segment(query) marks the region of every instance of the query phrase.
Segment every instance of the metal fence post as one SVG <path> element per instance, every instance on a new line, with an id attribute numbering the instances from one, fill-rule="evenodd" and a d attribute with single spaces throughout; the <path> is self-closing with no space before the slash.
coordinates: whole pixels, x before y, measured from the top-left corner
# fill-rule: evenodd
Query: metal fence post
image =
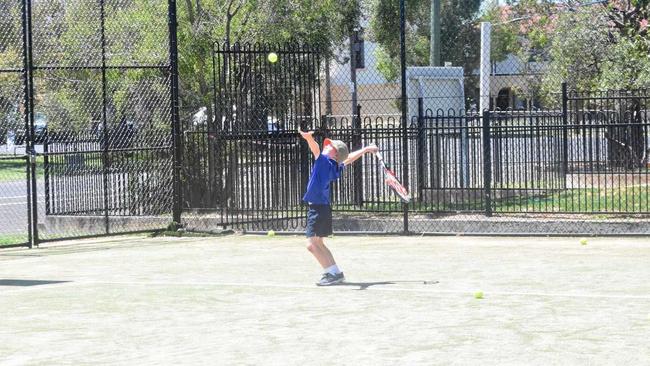
<path id="1" fill-rule="evenodd" d="M 491 111 L 483 111 L 483 118 L 482 132 L 483 142 L 483 154 L 484 186 L 484 205 L 485 215 L 489 217 L 492 216 L 492 204 L 491 189 L 492 171 L 491 142 L 491 133 L 490 129 Z"/>
<path id="2" fill-rule="evenodd" d="M 360 207 L 363 206 L 363 165 L 357 165 L 353 167 L 354 171 L 354 184 L 355 204 Z M 362 126 L 361 119 L 361 105 L 356 105 L 356 114 L 353 118 L 353 129 L 352 150 L 356 150 L 362 148 L 362 139 L 361 130 Z"/>
<path id="3" fill-rule="evenodd" d="M 178 57 L 177 30 L 176 0 L 169 0 L 168 5 L 169 44 L 169 50 L 171 93 L 171 103 L 173 146 L 173 222 L 181 223 L 181 199 L 180 176 L 182 155 L 181 136 L 181 130 L 179 114 L 178 91 Z M 208 125 L 212 121 L 207 121 Z"/>
<path id="4" fill-rule="evenodd" d="M 310 171 L 310 163 L 312 159 L 312 155 L 309 147 L 307 143 L 302 139 L 301 139 L 299 147 L 300 151 L 299 155 L 300 157 L 299 163 L 300 167 L 300 187 L 306 187 L 309 179 Z M 300 131 L 308 131 L 310 126 L 308 125 L 308 121 L 304 120 L 299 121 Z M 326 135 L 321 137 L 324 138 L 329 136 Z"/>
<path id="5" fill-rule="evenodd" d="M 28 73 L 29 67 L 27 47 L 28 43 L 27 10 L 27 5 L 28 1 L 23 1 L 21 10 L 22 16 L 22 45 L 23 69 L 21 74 L 23 83 L 23 93 L 25 109 L 23 119 L 23 125 L 26 131 L 29 124 L 29 113 L 28 108 L 30 99 L 29 96 L 29 77 Z M 27 205 L 27 225 L 28 245 L 31 249 L 33 247 L 32 232 L 32 207 L 29 194 L 31 187 L 31 179 L 29 162 L 27 158 L 23 156 L 23 160 L 25 164 L 25 180 L 26 184 L 25 191 L 28 192 Z"/>
<path id="6" fill-rule="evenodd" d="M 108 97 L 107 93 L 106 60 L 106 48 L 105 25 L 105 0 L 100 1 L 101 46 L 102 66 L 101 68 L 102 82 L 102 165 L 104 203 L 104 217 L 105 233 L 110 234 L 109 205 L 109 177 L 110 171 L 109 148 L 109 131 L 107 117 Z"/>
<path id="7" fill-rule="evenodd" d="M 402 158 L 403 185 L 409 190 L 408 157 L 408 126 L 407 113 L 408 103 L 406 87 L 406 62 L 405 27 L 406 23 L 405 18 L 405 0 L 400 0 L 399 8 L 400 26 L 400 57 L 401 79 L 401 111 L 403 135 Z M 408 214 L 408 204 L 403 203 L 403 223 L 404 233 L 409 233 Z"/>
<path id="8" fill-rule="evenodd" d="M 350 47 L 350 70 L 352 93 L 352 113 L 356 112 L 358 107 L 357 98 L 357 76 L 356 53 L 358 52 L 357 47 L 357 34 L 353 31 L 349 37 Z"/>
<path id="9" fill-rule="evenodd" d="M 416 158 L 417 164 L 417 187 L 418 198 L 422 198 L 424 189 L 425 153 L 424 114 L 423 98 L 419 96 L 418 101 L 418 107 L 417 126 L 418 130 L 417 139 L 417 154 Z"/>
<path id="10" fill-rule="evenodd" d="M 24 30 L 24 48 L 23 52 L 25 65 L 26 87 L 26 118 L 27 126 L 26 143 L 28 158 L 27 178 L 28 178 L 27 193 L 29 220 L 28 218 L 29 232 L 29 248 L 37 247 L 39 242 L 38 227 L 38 196 L 37 181 L 36 154 L 34 140 L 35 135 L 34 120 L 34 94 L 33 71 L 34 67 L 33 63 L 32 42 L 32 7 L 31 0 L 27 0 L 24 14 L 26 23 Z"/>
<path id="11" fill-rule="evenodd" d="M 565 190 L 567 186 L 568 164 L 568 106 L 568 102 L 567 83 L 563 81 L 562 86 L 562 114 L 563 136 L 563 149 L 562 172 Z"/>

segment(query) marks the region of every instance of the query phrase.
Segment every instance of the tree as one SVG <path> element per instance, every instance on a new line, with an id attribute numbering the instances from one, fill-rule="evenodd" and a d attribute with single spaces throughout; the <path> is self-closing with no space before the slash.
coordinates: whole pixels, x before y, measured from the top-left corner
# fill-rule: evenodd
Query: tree
<path id="1" fill-rule="evenodd" d="M 559 15 L 554 27 L 554 33 L 549 35 L 549 41 L 544 46 L 545 60 L 547 67 L 541 81 L 540 91 L 541 97 L 546 107 L 559 107 L 561 102 L 557 97 L 561 89 L 561 83 L 567 82 L 569 89 L 579 91 L 591 91 L 598 87 L 597 80 L 602 72 L 602 68 L 608 48 L 608 34 L 605 17 L 600 9 L 592 8 L 585 8 L 578 12 L 569 12 Z"/>
<path id="2" fill-rule="evenodd" d="M 596 89 L 622 89 L 637 88 L 650 85 L 647 75 L 648 54 L 650 46 L 647 30 L 649 13 L 649 0 L 618 0 L 605 3 L 586 4 L 573 0 L 558 1 L 542 0 L 509 1 L 507 5 L 491 6 L 483 17 L 494 23 L 492 39 L 492 60 L 502 60 L 509 55 L 516 55 L 523 63 L 542 62 L 548 66 L 538 83 L 545 106 L 550 107 L 560 105 L 557 98 L 562 82 L 567 81 L 571 90 L 590 91 Z"/>
<path id="3" fill-rule="evenodd" d="M 556 31 L 558 14 L 564 12 L 569 6 L 568 2 L 562 2 L 550 0 L 523 0 L 519 1 L 508 1 L 503 6 L 495 3 L 490 4 L 481 18 L 492 23 L 491 46 L 491 59 L 493 63 L 501 62 L 507 69 L 516 70 L 516 74 L 510 77 L 509 86 L 517 95 L 522 96 L 531 101 L 538 103 L 541 98 L 539 91 L 544 75 L 544 66 L 549 58 L 549 44 L 551 35 Z M 549 97 L 557 97 L 558 88 Z M 515 64 L 506 64 L 510 62 Z"/>
<path id="4" fill-rule="evenodd" d="M 539 82 L 541 96 L 546 107 L 559 107 L 560 101 L 558 97 L 562 82 L 567 82 L 569 89 L 583 94 L 597 91 L 628 90 L 619 95 L 604 107 L 597 103 L 590 105 L 585 101 L 578 101 L 581 110 L 590 111 L 593 118 L 601 118 L 606 125 L 605 137 L 608 141 L 608 159 L 610 165 L 628 169 L 643 167 L 648 161 L 648 152 L 644 130 L 641 124 L 643 111 L 638 98 L 631 97 L 635 89 L 650 87 L 650 38 L 648 34 L 648 18 L 650 14 L 650 0 L 619 0 L 587 5 L 574 1 L 549 4 L 542 1 L 527 0 L 528 4 L 520 3 L 492 9 L 492 15 L 497 14 L 506 25 L 498 29 L 499 38 L 508 41 L 498 45 L 497 57 L 506 53 L 528 56 L 534 54 L 547 65 Z"/>
<path id="5" fill-rule="evenodd" d="M 650 0 L 630 0 L 626 1 L 616 0 L 604 7 L 606 16 L 609 22 L 610 45 L 599 82 L 601 88 L 606 89 L 632 90 L 627 96 L 619 101 L 617 107 L 624 112 L 615 117 L 608 120 L 609 124 L 605 137 L 610 143 L 608 147 L 608 156 L 613 165 L 629 169 L 644 168 L 648 164 L 650 150 L 647 145 L 647 132 L 643 125 L 647 113 L 645 103 L 641 98 L 630 97 L 629 94 L 645 93 L 650 86 L 650 36 L 648 32 L 648 19 L 650 15 Z"/>
<path id="6" fill-rule="evenodd" d="M 282 44 L 286 42 L 308 44 L 313 47 L 317 47 L 326 55 L 331 54 L 333 49 L 343 41 L 358 23 L 361 11 L 361 0 L 324 0 L 320 1 L 302 0 L 217 0 L 208 2 L 200 0 L 186 0 L 179 11 L 179 64 L 182 88 L 181 97 L 187 109 L 196 111 L 199 107 L 206 106 L 211 119 L 210 99 L 212 94 L 210 90 L 211 70 L 205 60 L 210 60 L 213 43 L 218 42 L 228 44 L 239 42 Z"/>
<path id="7" fill-rule="evenodd" d="M 75 0 L 32 1 L 34 18 L 34 56 L 36 65 L 75 66 L 80 69 L 40 72 L 36 79 L 37 109 L 46 110 L 48 129 L 62 131 L 75 136 L 90 132 L 96 137 L 105 111 L 109 124 L 119 125 L 131 118 L 141 124 L 147 138 L 139 140 L 141 144 L 168 143 L 170 138 L 169 107 L 169 80 L 165 72 L 154 68 L 124 70 L 123 65 L 166 65 L 169 61 L 167 1 L 155 0 L 123 0 L 116 2 L 104 2 L 106 61 L 112 68 L 106 70 L 107 104 L 104 110 L 102 80 L 102 39 L 100 29 L 100 5 L 97 1 Z M 177 0 L 178 26 L 180 97 L 183 112 L 182 121 L 201 107 L 208 108 L 208 121 L 213 121 L 212 100 L 212 54 L 214 42 L 229 43 L 239 42 L 304 43 L 320 48 L 326 54 L 343 41 L 358 22 L 361 10 L 361 0 Z M 20 2 L 15 1 L 16 5 L 0 7 L 7 11 L 0 14 L 0 69 L 15 64 L 22 68 L 22 45 L 9 45 L 10 40 L 21 40 Z M 1 74 L 0 79 L 0 107 L 13 108 L 13 102 L 3 96 L 11 94 L 12 98 L 23 93 L 18 80 L 11 74 Z"/>
<path id="8" fill-rule="evenodd" d="M 138 69 L 120 70 L 123 66 L 144 65 L 163 65 L 168 63 L 167 10 L 154 0 L 126 0 L 116 4 L 110 3 L 103 4 L 105 31 L 101 33 L 99 16 L 102 10 L 99 4 L 82 0 L 34 2 L 32 20 L 33 42 L 33 61 L 35 66 L 73 66 L 79 69 L 63 70 L 51 70 L 35 73 L 35 109 L 46 116 L 51 138 L 98 138 L 98 133 L 103 130 L 104 109 L 103 105 L 102 72 L 99 68 L 104 61 L 109 68 L 106 72 L 106 119 L 110 132 L 127 120 L 136 121 L 149 133 L 168 134 L 171 126 L 162 111 L 169 106 L 167 77 L 161 71 L 153 69 Z M 105 60 L 102 59 L 102 33 L 104 37 Z M 143 139 L 143 143 L 150 143 L 154 139 Z M 14 14 L 16 20 L 20 20 L 20 14 Z M 78 19 L 93 19 L 84 22 Z"/>
<path id="9" fill-rule="evenodd" d="M 214 118 L 212 70 L 213 45 L 216 41 L 223 47 L 232 47 L 234 43 L 262 43 L 280 45 L 289 42 L 296 44 L 306 44 L 320 49 L 324 55 L 331 54 L 333 49 L 342 43 L 352 29 L 357 25 L 361 10 L 361 0 L 323 0 L 319 1 L 305 0 L 185 0 L 179 10 L 179 67 L 181 86 L 180 97 L 186 116 L 202 107 L 206 108 L 207 123 L 209 130 L 208 135 L 213 137 L 217 127 L 212 122 Z M 198 195 L 192 204 L 194 208 L 202 202 L 215 202 L 214 198 L 224 199 L 230 193 L 227 187 L 221 187 L 222 177 L 214 159 L 221 155 L 217 144 L 209 143 L 207 162 L 209 178 L 207 184 L 215 189 L 216 196 L 207 200 Z M 239 94 L 248 96 L 253 100 L 266 101 L 257 92 L 263 89 L 256 88 L 240 80 L 232 80 L 234 88 Z M 247 114 L 238 112 L 239 118 L 257 116 L 258 122 L 264 119 L 264 111 L 257 110 Z M 245 106 L 250 103 L 248 98 L 238 98 L 237 110 L 242 111 Z M 223 64 L 220 71 L 228 76 L 230 67 L 246 67 L 242 65 Z M 260 102 L 253 102 L 257 108 L 264 108 Z M 230 167 L 230 162 L 226 161 L 223 166 Z M 266 120 L 262 125 L 266 129 Z M 228 159 L 234 161 L 231 155 Z"/>
<path id="10" fill-rule="evenodd" d="M 480 34 L 476 22 L 479 16 L 481 0 L 443 0 L 441 4 L 441 62 L 450 62 L 456 66 L 462 66 L 468 76 L 478 67 L 480 52 Z M 387 80 L 394 81 L 398 79 L 400 67 L 400 47 L 399 0 L 372 0 L 370 6 L 371 11 L 370 28 L 370 38 L 374 40 L 381 46 L 377 52 L 378 69 Z M 429 66 L 430 42 L 430 14 L 431 0 L 406 0 L 406 61 L 408 66 Z M 466 95 L 474 95 L 474 87 L 468 87 L 466 82 Z"/>
<path id="11" fill-rule="evenodd" d="M 604 89 L 634 89 L 650 87 L 650 34 L 648 34 L 648 24 L 650 16 L 650 0 L 630 0 L 626 1 L 616 0 L 603 7 L 604 13 L 608 21 L 609 50 L 600 79 L 599 86 Z"/>
<path id="12" fill-rule="evenodd" d="M 23 68 L 22 45 L 21 12 L 21 5 L 16 1 L 14 5 L 7 5 L 0 13 L 0 28 L 2 31 L 0 38 L 0 69 L 17 70 Z M 24 103 L 24 98 L 20 98 L 22 90 L 21 85 L 21 74 L 14 72 L 0 72 L 0 144 L 4 144 L 6 139 L 7 132 L 20 126 L 23 122 L 17 112 Z"/>

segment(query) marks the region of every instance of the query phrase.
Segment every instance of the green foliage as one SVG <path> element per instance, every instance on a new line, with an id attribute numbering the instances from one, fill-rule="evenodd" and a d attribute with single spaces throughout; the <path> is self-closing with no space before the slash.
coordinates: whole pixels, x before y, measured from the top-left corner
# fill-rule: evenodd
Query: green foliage
<path id="1" fill-rule="evenodd" d="M 160 1 L 154 0 L 130 0 L 130 2 L 109 6 L 106 13 L 107 50 L 109 54 L 108 63 L 114 65 L 142 64 L 147 65 L 163 65 L 168 63 L 169 56 L 168 51 L 168 37 L 167 6 L 161 6 Z"/>
<path id="2" fill-rule="evenodd" d="M 569 89 L 581 91 L 593 90 L 598 87 L 598 80 L 602 72 L 603 64 L 611 51 L 609 47 L 609 37 L 607 27 L 607 21 L 601 9 L 595 8 L 584 8 L 579 12 L 573 12 L 562 14 L 558 20 L 555 31 L 551 38 L 548 50 L 549 57 L 547 70 L 542 81 L 541 90 L 547 106 L 551 106 L 555 100 L 552 96 L 561 90 L 561 83 L 567 81 Z"/>
<path id="3" fill-rule="evenodd" d="M 23 69 L 22 44 L 21 7 L 18 1 L 9 2 L 0 7 L 0 69 Z M 4 141 L 8 128 L 12 125 L 20 123 L 17 119 L 15 113 L 17 108 L 23 103 L 21 97 L 22 87 L 21 74 L 4 72 L 6 73 L 0 73 L 0 141 Z"/>
<path id="4" fill-rule="evenodd" d="M 348 37 L 351 31 L 358 23 L 361 11 L 361 0 L 323 0 L 319 1 L 305 0 L 218 0 L 209 2 L 193 0 L 178 2 L 179 14 L 179 68 L 181 83 L 181 100 L 188 112 L 210 104 L 211 93 L 210 89 L 212 72 L 210 62 L 213 42 L 252 42 L 282 44 L 286 42 L 307 44 L 319 48 L 325 53 L 330 53 Z"/>
<path id="5" fill-rule="evenodd" d="M 556 107 L 559 101 L 556 96 L 565 80 L 571 89 L 581 91 L 600 89 L 632 89 L 650 86 L 649 66 L 650 40 L 648 33 L 648 19 L 650 15 L 650 0 L 622 0 L 610 1 L 606 4 L 593 4 L 589 6 L 581 6 L 575 1 L 523 0 L 503 6 L 492 6 L 486 11 L 485 19 L 500 25 L 493 28 L 492 53 L 494 59 L 502 60 L 509 54 L 519 57 L 522 62 L 541 61 L 548 65 L 538 86 L 545 106 Z"/>
<path id="6" fill-rule="evenodd" d="M 647 186 L 626 186 L 617 188 L 592 188 L 564 190 L 534 197 L 519 197 L 496 202 L 494 212 L 533 212 L 538 211 L 561 212 L 603 212 L 636 213 L 645 211 L 649 206 L 649 191 Z"/>
<path id="7" fill-rule="evenodd" d="M 102 61 L 102 49 L 101 24 L 99 18 L 101 10 L 97 3 L 80 0 L 70 0 L 63 2 L 45 2 L 34 5 L 34 63 L 38 66 L 48 65 L 77 66 L 101 66 L 104 61 L 107 66 L 139 66 L 164 65 L 169 63 L 167 9 L 157 0 L 128 0 L 115 3 L 107 2 L 104 9 L 105 19 L 105 40 L 106 58 Z M 54 134 L 62 130 L 76 134 L 96 134 L 103 118 L 103 107 L 102 72 L 92 69 L 81 69 L 73 71 L 49 71 L 35 76 L 36 110 L 46 116 L 49 130 Z M 148 69 L 132 69 L 123 71 L 111 70 L 106 71 L 107 91 L 106 118 L 111 127 L 127 120 L 136 121 L 150 129 L 169 129 L 168 107 L 169 81 L 160 70 Z"/>
<path id="8" fill-rule="evenodd" d="M 2 31 L 2 35 L 0 35 L 0 68 L 16 68 L 22 66 L 21 52 L 22 48 L 22 38 L 21 9 L 20 2 L 14 1 L 2 6 L 0 14 L 0 28 Z"/>
<path id="9" fill-rule="evenodd" d="M 27 234 L 0 234 L 0 246 L 14 245 L 19 244 L 26 244 L 28 240 L 28 238 Z"/>
<path id="10" fill-rule="evenodd" d="M 508 57 L 514 57 L 522 67 L 519 72 L 523 73 L 512 87 L 518 94 L 528 97 L 535 97 L 541 87 L 542 82 L 539 72 L 539 65 L 545 63 L 549 60 L 549 45 L 551 41 L 551 35 L 557 31 L 557 14 L 563 12 L 564 5 L 556 1 L 546 0 L 523 0 L 519 1 L 508 1 L 506 5 L 497 5 L 495 1 L 489 5 L 483 15 L 483 20 L 493 23 L 491 39 L 491 56 L 493 61 L 503 61 Z M 559 89 L 555 89 L 553 93 L 557 94 Z M 554 96 L 549 93 L 549 99 Z"/>
<path id="11" fill-rule="evenodd" d="M 219 0 L 213 1 L 187 0 L 177 2 L 180 87 L 181 103 L 189 112 L 210 104 L 212 76 L 211 63 L 211 51 L 215 41 L 263 42 L 276 43 L 292 42 L 309 44 L 329 52 L 347 38 L 351 29 L 357 26 L 361 10 L 361 0 Z M 97 2 L 82 0 L 34 2 L 34 19 L 48 20 L 34 23 L 34 61 L 37 66 L 51 65 L 74 66 L 102 66 L 101 8 Z M 117 2 L 105 2 L 105 61 L 108 66 L 166 65 L 169 61 L 168 25 L 166 0 L 124 0 Z M 51 130 L 64 129 L 80 133 L 96 132 L 103 115 L 102 101 L 103 97 L 101 71 L 84 69 L 64 72 L 50 72 L 36 77 L 37 111 L 45 113 Z M 106 77 L 108 82 L 106 115 L 110 124 L 118 124 L 128 120 L 137 120 L 143 125 L 162 131 L 169 127 L 168 116 L 163 115 L 161 106 L 168 107 L 169 80 L 160 70 L 108 71 Z M 22 40 L 20 16 L 21 9 L 19 5 L 4 7 L 9 10 L 0 14 L 0 68 L 22 68 Z M 21 103 L 20 80 L 13 74 L 3 73 L 0 77 L 0 104 L 13 108 Z"/>
<path id="12" fill-rule="evenodd" d="M 441 4 L 441 61 L 464 67 L 466 71 L 471 71 L 478 67 L 480 36 L 476 23 L 479 14 L 480 0 L 443 0 Z M 400 49 L 399 0 L 371 0 L 370 7 L 372 16 L 370 22 L 371 38 L 380 44 L 381 50 L 377 52 L 379 72 L 389 80 L 394 81 L 399 75 L 399 56 Z M 406 0 L 406 44 L 406 61 L 408 66 L 422 66 L 429 65 L 430 34 L 430 0 Z"/>
<path id="13" fill-rule="evenodd" d="M 598 88 L 605 90 L 615 89 L 614 90 L 646 88 L 650 86 L 650 61 L 645 40 L 634 38 L 620 38 L 617 43 L 611 45 L 608 53 L 609 57 L 603 62 L 602 71 L 598 79 Z"/>
<path id="14" fill-rule="evenodd" d="M 27 169 L 27 162 L 23 159 L 11 159 L 7 160 L 3 159 L 4 160 L 0 160 L 0 182 L 15 181 L 23 181 L 26 179 Z M 37 165 L 41 166 L 43 162 L 43 157 L 38 157 L 36 161 Z M 37 169 L 37 173 L 40 179 L 43 173 L 42 169 Z"/>
<path id="15" fill-rule="evenodd" d="M 377 70 L 388 80 L 394 81 L 398 79 L 400 71 L 399 64 L 393 61 L 388 53 L 381 47 L 376 47 L 375 51 Z"/>
<path id="16" fill-rule="evenodd" d="M 440 56 L 441 63 L 450 62 L 455 66 L 463 67 L 466 75 L 470 75 L 478 66 L 480 58 L 480 30 L 477 24 L 481 0 L 441 0 L 441 35 Z M 378 43 L 380 47 L 375 50 L 378 71 L 389 81 L 397 81 L 400 74 L 400 45 L 399 0 L 369 0 L 369 8 L 371 13 L 369 39 Z M 431 27 L 430 20 L 431 0 L 406 0 L 406 66 L 428 66 L 430 62 L 430 33 Z M 471 96 L 475 94 L 475 77 L 468 76 L 469 83 L 465 83 L 465 94 L 468 100 L 468 104 L 472 102 Z"/>

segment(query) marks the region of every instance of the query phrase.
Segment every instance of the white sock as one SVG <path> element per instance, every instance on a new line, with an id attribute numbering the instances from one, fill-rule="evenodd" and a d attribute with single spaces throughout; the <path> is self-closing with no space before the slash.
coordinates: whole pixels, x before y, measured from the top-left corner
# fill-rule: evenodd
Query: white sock
<path id="1" fill-rule="evenodd" d="M 329 273 L 333 275 L 335 275 L 341 272 L 337 265 L 335 264 L 330 266 L 326 268 L 325 267 L 325 272 Z"/>

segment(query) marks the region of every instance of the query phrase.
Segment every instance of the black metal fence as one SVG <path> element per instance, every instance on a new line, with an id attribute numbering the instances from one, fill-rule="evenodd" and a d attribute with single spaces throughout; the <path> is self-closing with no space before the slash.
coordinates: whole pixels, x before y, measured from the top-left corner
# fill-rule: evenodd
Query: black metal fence
<path id="1" fill-rule="evenodd" d="M 319 119 L 320 51 L 309 47 L 292 45 L 236 44 L 215 44 L 213 51 L 214 110 L 210 107 L 187 123 L 184 132 L 183 190 L 185 223 L 211 229 L 215 226 L 256 225 L 260 227 L 272 222 L 282 228 L 297 227 L 303 214 L 300 204 L 300 193 L 307 181 L 310 163 L 306 158 L 308 150 L 295 139 L 299 125 L 307 128 Z M 272 53 L 277 60 L 268 60 Z"/>
<path id="2" fill-rule="evenodd" d="M 346 169 L 343 177 L 334 184 L 332 191 L 334 210 L 341 216 L 337 229 L 341 231 L 419 232 L 452 233 L 467 232 L 488 233 L 521 232 L 531 222 L 559 221 L 559 226 L 542 226 L 540 233 L 595 233 L 588 221 L 596 219 L 618 224 L 650 215 L 648 184 L 648 158 L 639 151 L 648 151 L 648 125 L 645 92 L 611 92 L 602 94 L 568 93 L 565 86 L 562 97 L 564 107 L 558 110 L 498 111 L 425 111 L 423 99 L 418 100 L 418 113 L 405 124 L 399 116 L 365 116 L 359 106 L 355 116 L 326 116 L 305 126 L 316 130 L 318 138 L 330 137 L 343 140 L 354 150 L 371 143 L 379 145 L 386 160 L 402 178 L 408 176 L 413 200 L 407 205 L 402 204 L 383 181 L 383 173 L 372 156 Z M 303 227 L 305 206 L 300 201 L 306 183 L 304 175 L 312 159 L 296 131 L 285 130 L 271 133 L 265 130 L 235 135 L 218 132 L 213 143 L 221 146 L 223 155 L 214 157 L 229 195 L 216 203 L 212 210 L 220 225 L 249 230 L 299 230 Z M 489 230 L 490 220 L 502 220 L 508 226 Z M 586 223 L 576 226 L 575 221 Z"/>

